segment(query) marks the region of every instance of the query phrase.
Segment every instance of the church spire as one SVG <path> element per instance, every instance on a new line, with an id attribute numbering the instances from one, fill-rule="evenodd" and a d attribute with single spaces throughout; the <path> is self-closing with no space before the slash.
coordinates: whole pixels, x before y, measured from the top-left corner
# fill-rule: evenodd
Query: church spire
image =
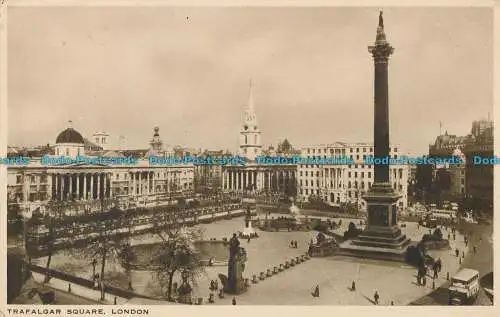
<path id="1" fill-rule="evenodd" d="M 254 80 L 250 79 L 249 95 L 247 105 L 248 110 L 253 111 L 254 111 L 254 107 L 253 92 L 253 81 Z"/>

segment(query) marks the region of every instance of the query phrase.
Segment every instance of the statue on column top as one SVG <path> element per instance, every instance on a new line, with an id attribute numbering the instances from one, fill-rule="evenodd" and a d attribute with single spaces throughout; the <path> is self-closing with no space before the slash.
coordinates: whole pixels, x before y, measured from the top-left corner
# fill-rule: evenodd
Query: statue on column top
<path id="1" fill-rule="evenodd" d="M 379 16 L 379 27 L 383 27 L 382 28 L 384 27 L 383 20 L 383 11 L 380 11 Z"/>

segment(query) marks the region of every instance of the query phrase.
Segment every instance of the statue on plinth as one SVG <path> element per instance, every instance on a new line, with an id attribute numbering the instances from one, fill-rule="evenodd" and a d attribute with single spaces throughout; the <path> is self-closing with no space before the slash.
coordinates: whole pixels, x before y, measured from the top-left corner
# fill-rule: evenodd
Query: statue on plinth
<path id="1" fill-rule="evenodd" d="M 229 241 L 229 250 L 228 273 L 227 282 L 224 288 L 225 293 L 234 294 L 238 294 L 243 293 L 246 289 L 245 282 L 242 274 L 245 268 L 245 263 L 247 259 L 246 252 L 244 248 L 240 247 L 240 243 L 235 233 Z"/>
<path id="2" fill-rule="evenodd" d="M 241 235 L 241 237 L 248 238 L 252 238 L 256 237 L 256 233 L 252 226 L 252 218 L 251 211 L 250 207 L 247 207 L 247 209 L 244 220 L 245 222 L 245 227 L 243 232 Z"/>

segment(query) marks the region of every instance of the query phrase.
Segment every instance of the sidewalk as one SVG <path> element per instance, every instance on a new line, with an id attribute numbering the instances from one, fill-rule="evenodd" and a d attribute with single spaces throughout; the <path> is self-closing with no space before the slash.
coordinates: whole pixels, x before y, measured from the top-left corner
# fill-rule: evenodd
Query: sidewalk
<path id="1" fill-rule="evenodd" d="M 66 281 L 54 278 L 51 278 L 49 282 L 44 284 L 58 290 L 68 293 L 68 286 L 71 284 L 71 294 L 79 296 L 92 300 L 98 301 L 104 305 L 113 305 L 115 296 L 110 294 L 106 294 L 104 301 L 100 301 L 100 291 L 87 288 L 79 285 L 70 283 Z M 45 275 L 38 273 L 32 272 L 33 279 L 38 283 L 43 284 L 44 279 Z M 128 299 L 120 297 L 116 297 L 117 306 L 126 303 Z"/>

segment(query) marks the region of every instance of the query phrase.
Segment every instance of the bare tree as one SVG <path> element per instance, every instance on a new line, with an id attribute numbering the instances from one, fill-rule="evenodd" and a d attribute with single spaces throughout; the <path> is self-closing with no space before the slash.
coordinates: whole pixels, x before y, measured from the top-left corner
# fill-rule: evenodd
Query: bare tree
<path id="1" fill-rule="evenodd" d="M 105 206 L 108 207 L 112 205 L 111 203 L 102 203 L 102 213 L 98 219 L 93 223 L 94 231 L 88 238 L 83 248 L 74 248 L 73 253 L 78 257 L 88 259 L 101 259 L 101 268 L 99 276 L 99 281 L 101 292 L 101 300 L 105 300 L 105 288 L 104 284 L 105 280 L 105 269 L 107 259 L 111 259 L 122 260 L 122 252 L 125 246 L 128 242 L 124 237 L 123 231 L 126 232 L 127 228 L 123 228 L 124 212 L 116 208 L 114 208 L 104 213 Z"/>
<path id="2" fill-rule="evenodd" d="M 197 277 L 201 275 L 204 271 L 199 254 L 194 247 L 193 242 L 201 238 L 202 234 L 200 230 L 186 228 L 179 219 L 170 215 L 164 214 L 156 217 L 155 226 L 155 233 L 160 239 L 158 250 L 151 259 L 151 263 L 154 270 L 153 274 L 163 291 L 166 290 L 166 295 L 168 300 L 173 300 L 172 291 L 173 280 L 176 273 L 184 273 L 194 286 L 197 282 Z"/>

